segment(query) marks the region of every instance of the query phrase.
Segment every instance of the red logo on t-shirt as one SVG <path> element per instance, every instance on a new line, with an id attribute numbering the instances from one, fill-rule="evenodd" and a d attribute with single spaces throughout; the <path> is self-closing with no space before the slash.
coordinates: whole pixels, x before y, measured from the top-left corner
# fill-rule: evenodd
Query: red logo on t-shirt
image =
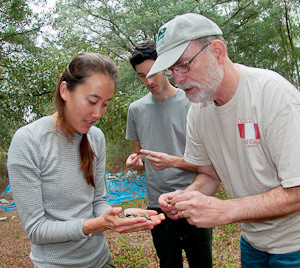
<path id="1" fill-rule="evenodd" d="M 239 133 L 243 143 L 246 147 L 257 147 L 260 143 L 260 135 L 258 127 L 258 124 L 247 122 L 248 123 L 244 123 L 238 124 Z"/>
<path id="2" fill-rule="evenodd" d="M 240 135 L 240 138 L 247 139 L 260 139 L 260 136 L 258 128 L 258 124 L 248 123 L 244 123 L 246 124 L 238 124 L 239 131 Z"/>

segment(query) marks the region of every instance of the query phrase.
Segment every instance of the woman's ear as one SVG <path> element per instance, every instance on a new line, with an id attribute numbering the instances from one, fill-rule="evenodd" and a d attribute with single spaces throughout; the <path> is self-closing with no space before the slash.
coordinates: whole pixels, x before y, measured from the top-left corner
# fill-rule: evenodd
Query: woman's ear
<path id="1" fill-rule="evenodd" d="M 223 42 L 217 39 L 216 39 L 211 42 L 213 47 L 213 53 L 216 57 L 219 64 L 222 65 L 223 65 L 226 57 L 226 48 Z"/>
<path id="2" fill-rule="evenodd" d="M 67 83 L 66 81 L 62 81 L 60 85 L 60 93 L 61 97 L 65 102 L 68 98 L 68 92 Z"/>

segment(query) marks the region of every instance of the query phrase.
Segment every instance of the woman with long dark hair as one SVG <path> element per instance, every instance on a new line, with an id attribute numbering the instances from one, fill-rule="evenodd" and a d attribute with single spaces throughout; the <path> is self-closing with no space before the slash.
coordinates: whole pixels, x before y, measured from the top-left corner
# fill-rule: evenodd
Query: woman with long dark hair
<path id="1" fill-rule="evenodd" d="M 129 209 L 131 213 L 146 213 L 151 215 L 151 220 L 142 217 L 132 218 L 122 218 L 118 217 L 122 210 L 119 206 L 113 208 L 107 203 L 104 177 L 106 156 L 105 155 L 105 139 L 101 130 L 93 126 L 105 113 L 111 99 L 119 77 L 118 69 L 112 60 L 105 56 L 94 53 L 80 53 L 72 61 L 61 75 L 56 87 L 55 98 L 56 112 L 52 115 L 41 118 L 17 130 L 12 140 L 8 154 L 8 169 L 13 195 L 22 224 L 31 242 L 31 250 L 30 257 L 35 267 L 70 267 L 91 268 L 114 267 L 104 234 L 104 230 L 111 229 L 121 233 L 151 229 L 165 218 L 153 211 L 135 209 Z"/>

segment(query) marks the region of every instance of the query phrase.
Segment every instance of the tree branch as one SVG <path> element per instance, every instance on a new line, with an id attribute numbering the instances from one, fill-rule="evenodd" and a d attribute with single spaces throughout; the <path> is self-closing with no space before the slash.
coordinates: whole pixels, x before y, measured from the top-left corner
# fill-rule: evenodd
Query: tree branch
<path id="1" fill-rule="evenodd" d="M 120 28 L 116 23 L 109 19 L 103 17 L 99 15 L 94 13 L 89 9 L 84 9 L 80 6 L 77 6 L 78 9 L 86 11 L 86 12 L 92 16 L 104 21 L 108 22 L 109 23 L 114 26 L 117 31 L 113 29 L 112 30 L 119 35 L 120 33 L 124 35 L 128 41 L 133 45 L 131 46 L 135 46 L 135 45 L 132 41 Z"/>
<path id="2" fill-rule="evenodd" d="M 37 31 L 41 30 L 40 29 L 40 27 L 38 27 L 36 28 L 22 32 L 16 32 L 12 34 L 10 34 L 4 35 L 4 38 L 0 38 L 3 40 L 4 39 L 10 38 L 14 36 L 21 35 L 25 35 L 25 34 Z"/>

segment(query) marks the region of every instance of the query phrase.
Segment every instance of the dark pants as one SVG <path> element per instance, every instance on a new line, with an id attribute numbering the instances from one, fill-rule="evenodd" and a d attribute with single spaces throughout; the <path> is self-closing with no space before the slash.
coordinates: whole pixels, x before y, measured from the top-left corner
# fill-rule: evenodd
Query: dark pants
<path id="1" fill-rule="evenodd" d="M 151 230 L 155 247 L 160 261 L 160 268 L 182 268 L 183 266 L 182 250 L 185 251 L 190 268 L 212 268 L 212 229 L 202 229 L 189 224 L 185 219 L 176 220 L 172 220 L 167 217 L 162 222 Z M 148 208 L 156 211 L 159 213 L 163 213 L 161 209 L 153 208 Z"/>

